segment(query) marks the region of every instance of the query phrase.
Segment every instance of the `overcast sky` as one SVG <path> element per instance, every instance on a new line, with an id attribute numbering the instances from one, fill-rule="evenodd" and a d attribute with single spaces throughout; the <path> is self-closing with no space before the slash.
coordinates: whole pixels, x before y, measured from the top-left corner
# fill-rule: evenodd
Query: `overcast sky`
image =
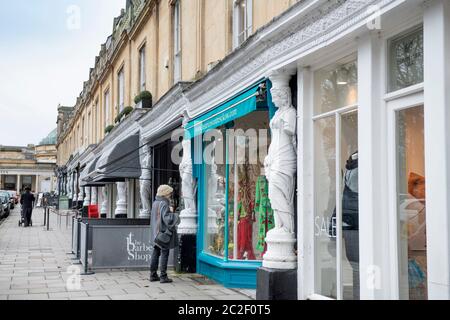
<path id="1" fill-rule="evenodd" d="M 57 104 L 73 106 L 82 88 L 83 82 L 88 80 L 89 69 L 94 66 L 95 56 L 100 52 L 100 46 L 112 32 L 113 18 L 120 14 L 120 9 L 125 6 L 125 0 L 0 0 L 0 145 L 13 145 L 24 146 L 28 144 L 37 144 L 51 131 L 56 128 Z"/>

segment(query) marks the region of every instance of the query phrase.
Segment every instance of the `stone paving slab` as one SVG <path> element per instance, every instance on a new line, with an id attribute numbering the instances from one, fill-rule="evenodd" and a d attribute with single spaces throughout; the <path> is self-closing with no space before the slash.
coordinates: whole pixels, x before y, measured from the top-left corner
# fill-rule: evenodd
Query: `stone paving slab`
<path id="1" fill-rule="evenodd" d="M 57 218 L 54 213 L 50 215 L 50 231 L 46 231 L 43 225 L 43 209 L 35 209 L 33 213 L 33 227 L 28 228 L 18 227 L 19 209 L 15 208 L 7 219 L 0 224 L 0 300 L 249 300 L 250 294 L 227 289 L 218 284 L 200 284 L 193 279 L 203 277 L 199 275 L 176 274 L 170 271 L 169 276 L 175 281 L 171 284 L 149 283 L 149 270 L 124 270 L 120 269 L 98 270 L 94 275 L 86 276 L 81 276 L 81 287 L 77 290 L 68 290 L 67 281 L 71 276 L 67 269 L 73 265 L 73 255 L 68 254 L 71 250 L 71 225 L 66 228 L 64 223 L 60 229 L 56 223 Z"/>

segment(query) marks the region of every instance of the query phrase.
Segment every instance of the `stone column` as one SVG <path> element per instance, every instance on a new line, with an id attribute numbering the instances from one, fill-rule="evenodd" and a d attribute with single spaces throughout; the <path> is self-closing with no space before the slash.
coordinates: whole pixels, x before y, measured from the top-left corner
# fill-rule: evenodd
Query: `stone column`
<path id="1" fill-rule="evenodd" d="M 432 300 L 437 299 L 450 300 L 450 178 L 450 66 L 450 4 L 448 0 L 436 0 L 426 3 L 424 15 L 424 76 L 425 142 L 426 200 L 427 256 L 428 264 L 427 268 L 428 298 Z"/>
<path id="2" fill-rule="evenodd" d="M 91 195 L 90 204 L 93 205 L 97 205 L 98 201 L 97 195 L 98 197 L 97 191 L 97 187 L 92 187 L 91 190 Z"/>
<path id="3" fill-rule="evenodd" d="M 107 218 L 108 212 L 108 195 L 107 186 L 103 186 L 105 187 L 102 187 L 102 202 L 100 210 L 100 214 L 102 218 Z"/>
<path id="4" fill-rule="evenodd" d="M 91 188 L 89 187 L 84 187 L 85 193 L 83 205 L 85 207 L 89 206 L 91 202 Z"/>
<path id="5" fill-rule="evenodd" d="M 196 183 L 193 177 L 193 164 L 191 150 L 191 140 L 186 136 L 182 143 L 183 151 L 183 157 L 179 167 L 181 179 L 181 195 L 183 200 L 184 208 L 180 214 L 180 223 L 178 227 L 178 233 L 179 237 L 177 255 L 175 265 L 176 271 L 179 272 L 196 273 L 196 240 L 198 227 L 197 226 L 197 214 L 195 196 L 195 185 Z M 189 120 L 187 113 L 185 111 L 184 115 L 183 126 L 186 127 Z"/>
<path id="6" fill-rule="evenodd" d="M 41 192 L 39 184 L 39 175 L 36 175 L 35 178 L 35 192 L 37 193 Z"/>
<path id="7" fill-rule="evenodd" d="M 22 176 L 18 175 L 17 174 L 17 178 L 16 182 L 17 182 L 16 188 L 19 195 L 21 191 L 21 181 L 20 177 Z"/>
<path id="8" fill-rule="evenodd" d="M 141 162 L 142 174 L 140 178 L 140 196 L 142 205 L 142 209 L 140 211 L 139 217 L 143 219 L 150 218 L 151 212 L 151 173 L 150 169 L 151 165 L 151 149 L 149 145 L 146 145 L 142 150 L 141 158 Z"/>
<path id="9" fill-rule="evenodd" d="M 126 218 L 127 216 L 127 186 L 126 182 L 118 182 L 116 183 L 117 187 L 117 199 L 118 197 L 116 204 L 115 217 L 118 218 Z"/>
<path id="10" fill-rule="evenodd" d="M 180 173 L 182 181 L 182 197 L 184 204 L 184 208 L 180 214 L 180 223 L 178 227 L 178 233 L 183 234 L 197 234 L 197 214 L 195 196 L 194 192 L 195 186 L 195 182 L 193 176 L 193 169 L 191 151 L 191 140 L 186 139 L 182 142 L 183 148 L 183 156 L 182 161 L 180 165 Z"/>
<path id="11" fill-rule="evenodd" d="M 296 142 L 297 130 L 297 111 L 292 105 L 292 94 L 289 84 L 291 77 L 296 73 L 289 70 L 279 70 L 271 73 L 269 77 L 272 83 L 271 93 L 273 102 L 278 109 L 270 123 L 272 138 L 265 164 L 265 172 L 269 185 L 269 197 L 274 214 L 275 227 L 266 234 L 267 251 L 263 258 L 263 267 L 258 270 L 257 283 L 257 300 L 264 300 L 270 299 L 278 294 L 278 299 L 297 299 L 297 257 L 294 250 L 294 246 L 296 242 L 295 225 L 294 219 L 295 213 L 294 209 L 295 183 L 297 167 L 297 146 Z"/>

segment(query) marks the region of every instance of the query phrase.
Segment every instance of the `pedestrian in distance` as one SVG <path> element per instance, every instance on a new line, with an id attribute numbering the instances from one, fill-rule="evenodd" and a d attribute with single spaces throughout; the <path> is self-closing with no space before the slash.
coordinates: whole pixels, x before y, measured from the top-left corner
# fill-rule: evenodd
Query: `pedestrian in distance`
<path id="1" fill-rule="evenodd" d="M 158 188 L 156 197 L 152 206 L 151 217 L 151 224 L 154 246 L 151 259 L 150 276 L 150 281 L 153 282 L 159 281 L 162 283 L 169 283 L 174 282 L 167 276 L 167 268 L 170 249 L 175 248 L 178 240 L 176 228 L 179 222 L 178 215 L 173 212 L 170 207 L 170 200 L 173 194 L 173 188 L 167 185 L 162 185 Z M 160 258 L 161 256 L 161 263 L 160 278 L 157 274 Z"/>
<path id="2" fill-rule="evenodd" d="M 31 188 L 27 187 L 25 190 L 25 193 L 22 194 L 20 199 L 20 203 L 22 208 L 25 219 L 25 227 L 28 227 L 31 221 L 33 206 L 34 208 L 35 199 L 34 195 L 31 192 Z"/>

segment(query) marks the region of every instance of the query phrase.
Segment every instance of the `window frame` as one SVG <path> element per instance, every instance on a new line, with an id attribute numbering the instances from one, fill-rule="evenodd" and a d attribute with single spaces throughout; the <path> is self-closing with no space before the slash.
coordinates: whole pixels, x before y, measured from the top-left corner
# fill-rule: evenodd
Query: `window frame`
<path id="1" fill-rule="evenodd" d="M 181 80 L 182 76 L 182 30 L 181 32 L 182 25 L 181 4 L 181 0 L 174 0 L 172 4 L 172 37 L 173 59 L 172 63 L 173 65 L 173 73 L 172 71 L 173 83 L 175 84 Z"/>

